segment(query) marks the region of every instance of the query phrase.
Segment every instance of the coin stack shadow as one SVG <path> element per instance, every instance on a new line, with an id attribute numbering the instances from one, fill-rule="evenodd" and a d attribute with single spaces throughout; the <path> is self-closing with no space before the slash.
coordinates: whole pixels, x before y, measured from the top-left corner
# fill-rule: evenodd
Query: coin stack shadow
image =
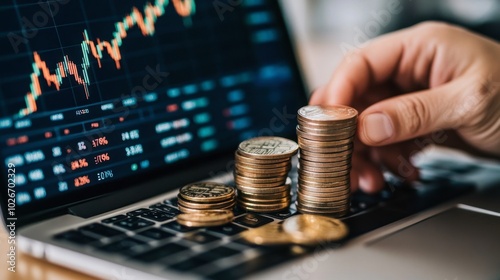
<path id="1" fill-rule="evenodd" d="M 192 213 L 201 212 L 207 210 L 232 210 L 236 204 L 234 187 L 232 187 L 217 183 L 209 182 L 202 182 L 200 183 L 195 183 L 187 185 L 181 188 L 178 195 L 178 207 L 181 212 L 186 213 Z"/>
<path id="2" fill-rule="evenodd" d="M 357 113 L 354 109 L 344 106 L 325 107 L 313 106 L 306 106 L 299 110 L 297 132 L 299 147 L 299 154 L 297 208 L 300 212 L 308 214 L 323 214 L 335 217 L 342 217 L 348 213 L 350 205 L 350 180 L 351 158 L 353 147 L 353 141 L 356 129 L 357 119 Z M 336 115 L 337 111 L 341 112 L 340 117 Z M 346 109 L 350 113 L 344 113 Z"/>
<path id="3" fill-rule="evenodd" d="M 288 173 L 291 167 L 291 156 L 270 159 L 265 157 L 246 157 L 238 151 L 235 154 L 235 183 L 238 190 L 237 199 L 237 204 L 240 209 L 248 211 L 264 213 L 277 212 L 288 208 L 291 202 L 291 181 L 288 177 Z"/>

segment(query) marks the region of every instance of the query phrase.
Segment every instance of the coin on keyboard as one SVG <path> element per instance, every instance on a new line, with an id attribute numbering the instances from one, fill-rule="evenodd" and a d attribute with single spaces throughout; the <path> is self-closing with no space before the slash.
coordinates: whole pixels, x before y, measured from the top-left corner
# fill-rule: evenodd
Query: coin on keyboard
<path id="1" fill-rule="evenodd" d="M 248 230 L 242 233 L 241 232 L 241 236 L 246 242 L 258 245 L 278 245 L 289 244 L 293 242 L 289 234 L 284 231 L 281 224 L 271 223 L 257 228 Z"/>
<path id="2" fill-rule="evenodd" d="M 283 231 L 290 235 L 293 242 L 297 244 L 310 245 L 317 244 L 323 242 L 336 241 L 345 238 L 348 234 L 348 227 L 341 221 L 334 218 L 316 215 L 303 214 L 290 217 L 283 224 Z"/>
<path id="3" fill-rule="evenodd" d="M 199 183 L 193 183 L 182 187 L 179 192 L 179 197 L 182 199 L 194 202 L 201 202 L 205 203 L 212 202 L 219 202 L 228 200 L 235 196 L 235 190 L 233 187 L 218 183 L 212 182 L 201 182 Z"/>
<path id="4" fill-rule="evenodd" d="M 231 222 L 234 215 L 231 210 L 205 210 L 207 211 L 202 211 L 190 213 L 180 214 L 177 217 L 177 222 L 182 225 L 190 227 L 206 227 L 219 226 Z"/>
<path id="5" fill-rule="evenodd" d="M 238 148 L 238 152 L 244 156 L 252 158 L 266 159 L 267 158 L 289 158 L 297 153 L 298 149 L 298 145 L 293 141 L 280 137 L 257 137 L 241 142 Z"/>

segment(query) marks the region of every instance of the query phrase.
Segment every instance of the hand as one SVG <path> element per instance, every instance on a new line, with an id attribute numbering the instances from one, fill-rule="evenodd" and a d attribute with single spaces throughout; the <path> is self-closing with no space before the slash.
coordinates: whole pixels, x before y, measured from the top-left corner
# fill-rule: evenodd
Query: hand
<path id="1" fill-rule="evenodd" d="M 428 22 L 382 36 L 368 43 L 360 49 L 345 57 L 327 85 L 315 91 L 310 101 L 312 105 L 344 104 L 356 108 L 360 113 L 358 121 L 358 138 L 361 143 L 355 143 L 351 176 L 353 189 L 359 188 L 369 193 L 378 191 L 385 186 L 380 167 L 381 165 L 408 181 L 418 180 L 419 176 L 418 171 L 410 162 L 411 156 L 430 143 L 459 147 L 467 151 L 486 156 L 500 158 L 500 45 L 496 42 L 458 27 L 440 23 Z"/>

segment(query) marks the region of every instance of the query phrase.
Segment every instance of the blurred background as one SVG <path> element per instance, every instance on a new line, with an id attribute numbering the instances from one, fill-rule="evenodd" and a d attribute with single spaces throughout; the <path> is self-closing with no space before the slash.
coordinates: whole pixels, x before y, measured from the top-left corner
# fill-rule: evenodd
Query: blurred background
<path id="1" fill-rule="evenodd" d="M 437 20 L 457 24 L 500 41 L 500 0 L 349 0 L 282 0 L 286 19 L 292 34 L 309 92 L 327 82 L 336 66 L 347 51 L 359 47 L 365 41 L 378 35 L 413 25 L 426 20 Z"/>

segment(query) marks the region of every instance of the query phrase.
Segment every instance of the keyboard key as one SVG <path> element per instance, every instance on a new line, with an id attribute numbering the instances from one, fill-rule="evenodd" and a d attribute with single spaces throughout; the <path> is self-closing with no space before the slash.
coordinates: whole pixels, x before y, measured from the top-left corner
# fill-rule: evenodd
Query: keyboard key
<path id="1" fill-rule="evenodd" d="M 255 228 L 264 225 L 273 221 L 273 219 L 262 216 L 261 215 L 249 213 L 235 219 L 234 222 L 245 226 Z"/>
<path id="2" fill-rule="evenodd" d="M 221 226 L 215 227 L 211 227 L 207 229 L 209 231 L 219 233 L 228 236 L 232 236 L 240 233 L 246 230 L 248 230 L 247 229 L 231 223 L 232 224 L 228 224 Z"/>
<path id="3" fill-rule="evenodd" d="M 220 238 L 205 232 L 199 232 L 194 234 L 185 236 L 184 239 L 188 240 L 195 243 L 201 244 L 205 244 L 218 240 L 220 240 Z"/>
<path id="4" fill-rule="evenodd" d="M 103 220 L 100 222 L 107 224 L 113 223 L 124 219 L 128 217 L 125 215 L 116 215 L 118 216 L 114 216 Z"/>
<path id="5" fill-rule="evenodd" d="M 94 234 L 109 238 L 112 237 L 125 234 L 123 231 L 117 230 L 107 226 L 98 223 L 95 223 L 79 228 L 80 231 L 93 233 Z"/>
<path id="6" fill-rule="evenodd" d="M 86 235 L 78 231 L 74 230 L 70 230 L 56 235 L 53 237 L 56 239 L 64 240 L 83 245 L 98 241 L 99 239 L 92 237 Z"/>
<path id="7" fill-rule="evenodd" d="M 269 253 L 262 256 L 257 257 L 243 263 L 215 273 L 211 275 L 204 275 L 204 278 L 213 279 L 238 279 L 250 275 L 250 274 L 270 267 L 289 260 L 296 256 L 291 253 L 289 247 L 277 247 L 269 251 Z"/>
<path id="8" fill-rule="evenodd" d="M 140 215 L 141 217 L 152 220 L 160 222 L 162 222 L 173 218 L 176 216 L 162 211 L 156 210 L 152 210 L 148 212 L 146 212 Z"/>
<path id="9" fill-rule="evenodd" d="M 131 249 L 132 247 L 139 246 L 145 244 L 145 242 L 132 238 L 126 238 L 116 242 L 108 244 L 99 248 L 99 250 L 100 250 L 112 253 Z"/>
<path id="10" fill-rule="evenodd" d="M 180 211 L 172 207 L 162 203 L 158 203 L 150 206 L 150 208 L 156 209 L 170 214 L 173 218 L 174 217 L 179 214 L 180 214 Z"/>
<path id="11" fill-rule="evenodd" d="M 176 197 L 174 198 L 168 199 L 164 201 L 164 203 L 175 206 L 177 206 L 178 198 Z"/>
<path id="12" fill-rule="evenodd" d="M 132 258 L 143 262 L 150 262 L 157 261 L 168 256 L 175 254 L 188 249 L 187 247 L 174 243 L 169 243 L 167 244 L 162 246 L 141 254 L 135 256 Z"/>
<path id="13" fill-rule="evenodd" d="M 162 227 L 170 229 L 175 231 L 184 233 L 194 231 L 198 229 L 199 228 L 194 228 L 188 227 L 181 225 L 176 221 L 172 221 L 162 225 Z"/>
<path id="14" fill-rule="evenodd" d="M 213 260 L 206 260 L 197 258 L 197 256 L 194 256 L 184 261 L 177 263 L 169 265 L 169 268 L 172 269 L 179 271 L 183 271 L 184 272 L 192 270 L 200 266 L 206 265 L 207 264 L 211 262 Z"/>
<path id="15" fill-rule="evenodd" d="M 157 240 L 160 240 L 175 236 L 176 235 L 169 232 L 167 232 L 158 228 L 150 228 L 146 230 L 139 233 L 137 234 L 151 239 Z"/>
<path id="16" fill-rule="evenodd" d="M 175 270 L 182 271 L 194 270 L 198 267 L 214 262 L 221 258 L 230 257 L 240 253 L 240 251 L 236 250 L 226 247 L 218 247 L 207 252 L 194 256 L 193 256 L 186 260 L 181 262 L 169 265 L 170 268 Z"/>
<path id="17" fill-rule="evenodd" d="M 141 208 L 136 210 L 135 210 L 127 213 L 128 216 L 138 216 L 142 215 L 151 211 L 150 209 L 145 208 Z"/>
<path id="18" fill-rule="evenodd" d="M 210 260 L 215 261 L 215 260 L 223 258 L 232 256 L 240 253 L 242 251 L 234 249 L 228 247 L 222 246 L 223 247 L 218 247 L 204 253 L 200 254 L 196 256 L 197 258 L 202 259 L 209 261 Z"/>
<path id="19" fill-rule="evenodd" d="M 244 239 L 242 238 L 238 238 L 240 239 L 233 240 L 232 243 L 234 243 L 238 244 L 239 247 L 243 246 L 247 248 L 243 249 L 244 250 L 251 248 L 261 248 L 264 246 L 248 242 Z"/>
<path id="20" fill-rule="evenodd" d="M 149 221 L 138 217 L 130 217 L 128 218 L 114 223 L 114 225 L 124 228 L 128 230 L 135 230 L 154 225 L 154 222 Z"/>

